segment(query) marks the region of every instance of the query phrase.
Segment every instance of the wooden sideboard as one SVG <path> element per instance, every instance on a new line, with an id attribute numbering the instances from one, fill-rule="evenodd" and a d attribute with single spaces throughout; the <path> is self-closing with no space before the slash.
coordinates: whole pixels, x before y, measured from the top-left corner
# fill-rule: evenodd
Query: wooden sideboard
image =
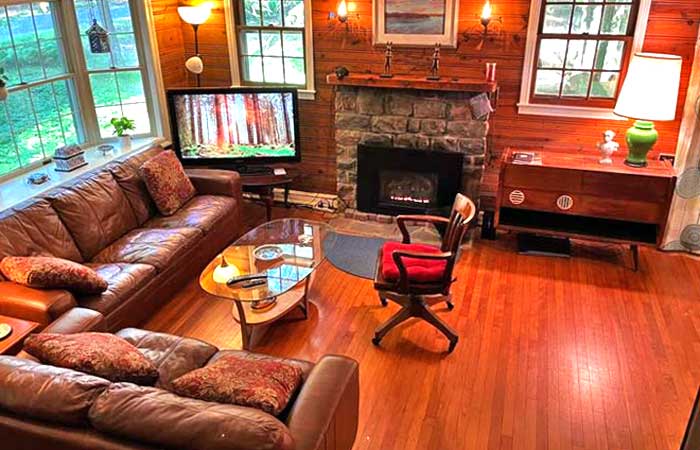
<path id="1" fill-rule="evenodd" d="M 665 228 L 676 179 L 672 166 L 666 161 L 650 161 L 647 168 L 633 168 L 625 165 L 622 156 L 614 157 L 614 164 L 606 165 L 598 163 L 599 157 L 593 154 L 569 154 L 554 152 L 537 152 L 541 157 L 541 164 L 517 164 L 513 162 L 514 148 L 504 152 L 501 164 L 497 203 L 493 223 L 496 228 L 547 235 L 613 242 L 631 246 L 637 268 L 637 245 L 658 246 Z"/>

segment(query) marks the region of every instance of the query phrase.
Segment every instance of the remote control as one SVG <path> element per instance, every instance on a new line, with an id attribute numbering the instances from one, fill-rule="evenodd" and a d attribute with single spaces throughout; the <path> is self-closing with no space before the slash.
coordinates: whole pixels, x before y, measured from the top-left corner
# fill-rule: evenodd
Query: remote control
<path id="1" fill-rule="evenodd" d="M 264 280 L 265 283 L 267 279 L 267 274 L 250 274 L 248 275 L 244 275 L 232 278 L 227 283 L 228 286 L 231 286 L 253 280 Z"/>
<path id="2" fill-rule="evenodd" d="M 267 280 L 266 278 L 264 279 L 257 279 L 251 280 L 244 282 L 241 286 L 244 288 L 251 288 L 267 284 Z"/>

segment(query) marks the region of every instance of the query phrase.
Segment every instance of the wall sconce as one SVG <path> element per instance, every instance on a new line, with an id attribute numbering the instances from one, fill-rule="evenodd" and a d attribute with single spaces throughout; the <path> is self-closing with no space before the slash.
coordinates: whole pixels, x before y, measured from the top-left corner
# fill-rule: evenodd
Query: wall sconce
<path id="1" fill-rule="evenodd" d="M 185 65 L 188 71 L 195 74 L 197 79 L 197 87 L 201 86 L 201 76 L 204 66 L 199 50 L 198 32 L 199 26 L 207 21 L 210 17 L 213 6 L 213 2 L 207 2 L 194 6 L 182 6 L 178 7 L 178 13 L 181 19 L 192 26 L 194 32 L 195 48 L 195 55 L 191 57 L 186 61 Z"/>
<path id="2" fill-rule="evenodd" d="M 333 11 L 329 12 L 328 19 L 331 20 L 337 19 L 340 24 L 344 24 L 348 31 L 350 27 L 350 19 L 359 20 L 360 16 L 356 13 L 354 13 L 356 6 L 354 2 L 347 3 L 346 0 L 342 0 L 338 3 L 337 11 Z"/>
<path id="3" fill-rule="evenodd" d="M 502 24 L 502 16 L 494 19 L 492 16 L 492 8 L 490 2 L 490 0 L 486 0 L 485 4 L 484 4 L 480 18 L 480 22 L 483 28 L 483 33 L 484 35 L 488 34 L 488 30 L 489 26 L 494 20 Z"/>
<path id="4" fill-rule="evenodd" d="M 490 0 L 486 0 L 482 8 L 481 15 L 478 17 L 479 25 L 475 24 L 471 26 L 465 31 L 462 34 L 464 42 L 476 40 L 477 44 L 474 50 L 481 51 L 486 40 L 487 35 L 489 34 L 498 36 L 501 32 L 500 27 L 494 27 L 494 21 L 502 24 L 503 20 L 502 17 L 493 17 L 492 11 L 493 12 Z"/>

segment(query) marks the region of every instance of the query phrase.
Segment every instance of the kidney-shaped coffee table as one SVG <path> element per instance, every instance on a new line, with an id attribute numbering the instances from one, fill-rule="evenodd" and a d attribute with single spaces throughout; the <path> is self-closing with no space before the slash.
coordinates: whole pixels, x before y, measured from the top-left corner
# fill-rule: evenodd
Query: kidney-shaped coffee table
<path id="1" fill-rule="evenodd" d="M 335 236 L 332 227 L 324 223 L 298 219 L 283 219 L 265 223 L 246 233 L 209 263 L 200 276 L 200 285 L 204 291 L 220 298 L 234 301 L 233 316 L 241 327 L 244 350 L 251 350 L 254 328 L 268 325 L 278 320 L 297 307 L 308 317 L 308 291 L 313 272 L 325 259 L 324 251 L 334 244 Z"/>

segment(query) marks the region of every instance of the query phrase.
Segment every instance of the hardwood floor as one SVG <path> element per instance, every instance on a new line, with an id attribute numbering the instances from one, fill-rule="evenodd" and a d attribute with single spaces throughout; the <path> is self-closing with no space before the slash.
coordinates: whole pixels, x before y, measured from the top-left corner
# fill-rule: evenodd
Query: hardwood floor
<path id="1" fill-rule="evenodd" d="M 411 321 L 388 335 L 379 349 L 370 343 L 375 328 L 397 310 L 398 306 L 381 307 L 370 281 L 349 275 L 324 262 L 310 292 L 312 305 L 308 321 L 293 319 L 272 327 L 254 350 L 264 353 L 314 360 L 327 353 L 344 354 L 361 362 L 361 412 L 355 449 L 427 449 L 446 450 L 467 449 L 678 450 L 700 377 L 700 259 L 641 249 L 639 273 L 632 273 L 629 253 L 621 246 L 575 245 L 576 258 L 568 259 L 518 256 L 511 237 L 502 235 L 497 242 L 477 241 L 471 250 L 465 252 L 455 271 L 459 279 L 453 288 L 456 308 L 450 312 L 439 306 L 440 315 L 460 333 L 460 342 L 453 354 L 444 354 L 449 342 L 427 324 Z M 230 304 L 204 295 L 194 280 L 147 324 L 145 328 L 202 338 L 224 348 L 241 348 L 240 330 L 231 317 Z M 250 225 L 264 221 L 264 209 L 253 205 L 245 210 Z M 275 218 L 290 215 L 323 218 L 302 210 L 274 209 Z"/>

